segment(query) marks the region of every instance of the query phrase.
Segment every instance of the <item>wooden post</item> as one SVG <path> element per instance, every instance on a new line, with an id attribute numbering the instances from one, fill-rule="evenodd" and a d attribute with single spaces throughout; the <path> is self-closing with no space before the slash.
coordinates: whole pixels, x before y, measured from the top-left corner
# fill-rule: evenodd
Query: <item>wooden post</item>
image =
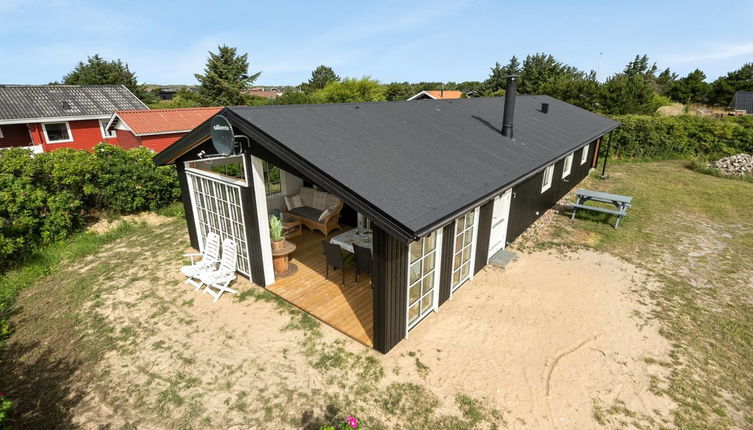
<path id="1" fill-rule="evenodd" d="M 613 132 L 614 131 L 610 132 L 608 137 L 607 140 L 607 148 L 604 159 L 602 169 L 601 177 L 604 178 L 606 177 L 605 174 L 607 163 L 608 158 L 611 146 L 611 141 Z"/>

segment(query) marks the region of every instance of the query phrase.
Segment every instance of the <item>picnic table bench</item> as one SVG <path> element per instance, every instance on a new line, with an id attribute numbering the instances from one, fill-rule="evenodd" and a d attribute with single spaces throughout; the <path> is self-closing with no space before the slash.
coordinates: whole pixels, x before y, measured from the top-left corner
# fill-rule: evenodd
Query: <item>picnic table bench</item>
<path id="1" fill-rule="evenodd" d="M 605 213 L 618 216 L 614 227 L 617 228 L 622 218 L 627 215 L 627 210 L 631 205 L 632 197 L 589 190 L 580 189 L 576 191 L 577 202 L 572 205 L 573 209 L 571 219 L 575 218 L 578 209 L 589 210 Z M 598 206 L 586 205 L 586 201 L 591 201 L 614 204 L 616 210 Z"/>

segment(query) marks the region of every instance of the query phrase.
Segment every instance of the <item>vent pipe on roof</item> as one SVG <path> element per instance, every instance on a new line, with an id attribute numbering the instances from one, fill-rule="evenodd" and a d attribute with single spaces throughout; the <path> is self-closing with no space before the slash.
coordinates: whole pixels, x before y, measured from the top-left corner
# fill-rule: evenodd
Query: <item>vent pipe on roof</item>
<path id="1" fill-rule="evenodd" d="M 540 111 L 545 114 L 547 114 L 549 109 L 549 103 L 542 103 L 541 105 L 541 109 Z"/>
<path id="2" fill-rule="evenodd" d="M 516 89 L 516 82 L 517 76 L 512 75 L 507 77 L 507 83 L 505 95 L 503 116 L 502 129 L 502 135 L 509 138 L 513 139 L 513 124 L 515 107 Z"/>

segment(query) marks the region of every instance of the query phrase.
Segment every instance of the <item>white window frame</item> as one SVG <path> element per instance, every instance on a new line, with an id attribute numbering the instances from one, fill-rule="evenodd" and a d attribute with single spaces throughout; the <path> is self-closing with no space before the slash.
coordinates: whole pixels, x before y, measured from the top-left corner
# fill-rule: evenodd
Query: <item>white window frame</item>
<path id="1" fill-rule="evenodd" d="M 582 165 L 586 163 L 590 149 L 591 144 L 589 143 L 583 147 L 581 156 L 581 160 L 580 164 Z"/>
<path id="2" fill-rule="evenodd" d="M 277 166 L 264 160 L 262 176 L 263 178 L 264 191 L 267 199 L 279 197 L 285 195 L 283 188 L 283 182 L 284 184 L 283 175 L 283 170 Z M 279 171 L 279 181 L 280 191 L 275 193 L 267 194 L 266 190 L 267 190 L 269 184 L 269 188 L 271 188 L 271 183 L 268 182 L 268 173 L 272 168 L 277 168 Z M 264 167 L 265 165 L 270 167 L 265 169 Z"/>
<path id="3" fill-rule="evenodd" d="M 100 129 L 102 138 L 107 139 L 114 138 L 118 137 L 116 135 L 116 130 L 112 130 L 112 131 L 108 133 L 107 129 L 106 131 L 106 126 L 108 122 L 108 120 L 99 119 L 98 122 L 99 120 Z"/>
<path id="4" fill-rule="evenodd" d="M 42 127 L 46 144 L 50 144 L 69 143 L 74 141 L 70 125 L 68 121 L 59 121 L 61 122 L 56 122 L 42 123 Z M 47 131 L 47 126 L 52 124 L 65 124 L 69 138 L 65 140 L 50 141 Z"/>
<path id="5" fill-rule="evenodd" d="M 551 164 L 544 169 L 543 176 L 541 191 L 542 193 L 546 191 L 551 188 L 553 177 L 554 168 L 554 164 Z"/>
<path id="6" fill-rule="evenodd" d="M 451 295 L 466 282 L 473 277 L 473 271 L 475 248 L 474 244 L 477 234 L 476 230 L 478 219 L 478 209 L 474 209 L 457 218 L 453 227 L 453 242 L 451 262 L 452 267 L 450 279 L 450 287 Z M 464 242 L 467 236 L 470 238 L 468 243 L 461 244 L 460 249 L 457 251 L 459 235 Z M 461 256 L 461 262 L 460 267 L 455 267 L 455 258 L 459 253 Z M 465 276 L 462 276 L 461 268 L 467 264 L 468 272 Z M 463 220 L 464 224 L 463 230 L 458 232 L 459 221 Z M 462 255 L 467 250 L 468 254 L 469 252 L 467 261 L 462 261 Z M 461 273 L 457 282 L 454 282 L 456 272 Z M 472 222 L 467 224 L 467 218 L 469 214 L 472 216 Z"/>
<path id="7" fill-rule="evenodd" d="M 405 313 L 406 317 L 406 339 L 409 331 L 413 328 L 432 312 L 437 311 L 438 305 L 439 285 L 441 270 L 441 261 L 442 257 L 441 253 L 442 243 L 442 227 L 431 233 L 436 235 L 435 240 L 435 248 L 428 253 L 424 253 L 422 248 L 422 255 L 417 260 L 411 263 L 411 258 L 410 247 L 412 243 L 408 245 L 407 266 L 407 284 Z M 411 304 L 410 291 L 411 286 L 422 282 L 430 273 L 433 274 L 433 284 L 430 292 L 433 294 L 431 306 L 422 313 L 420 311 L 418 316 L 412 323 L 409 318 L 410 312 L 410 306 L 413 304 L 418 304 L 420 309 L 420 304 L 429 293 L 420 294 L 418 299 Z M 417 281 L 411 284 L 410 277 L 411 265 L 420 262 L 423 264 L 423 260 L 433 252 L 434 254 L 434 266 L 431 272 L 422 273 Z M 424 238 L 418 240 L 423 244 Z"/>
<path id="8" fill-rule="evenodd" d="M 572 166 L 574 157 L 574 153 L 570 153 L 569 155 L 564 158 L 563 166 L 562 179 L 563 179 L 570 175 L 570 174 L 572 170 Z"/>
<path id="9" fill-rule="evenodd" d="M 2 131 L 2 127 L 0 125 L 0 138 L 4 138 L 4 136 Z"/>

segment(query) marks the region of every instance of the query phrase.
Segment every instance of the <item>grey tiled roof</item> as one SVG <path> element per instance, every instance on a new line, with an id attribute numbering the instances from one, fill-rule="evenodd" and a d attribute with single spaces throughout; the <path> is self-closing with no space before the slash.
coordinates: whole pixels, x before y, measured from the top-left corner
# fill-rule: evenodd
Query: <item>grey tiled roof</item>
<path id="1" fill-rule="evenodd" d="M 745 110 L 749 114 L 753 114 L 753 92 L 738 91 L 734 95 L 729 107 L 730 109 Z"/>
<path id="2" fill-rule="evenodd" d="M 133 93 L 121 85 L 94 85 L 88 86 L 66 85 L 0 85 L 0 121 L 7 122 L 15 120 L 41 120 L 47 118 L 94 116 L 108 116 L 117 110 L 148 109 Z"/>

